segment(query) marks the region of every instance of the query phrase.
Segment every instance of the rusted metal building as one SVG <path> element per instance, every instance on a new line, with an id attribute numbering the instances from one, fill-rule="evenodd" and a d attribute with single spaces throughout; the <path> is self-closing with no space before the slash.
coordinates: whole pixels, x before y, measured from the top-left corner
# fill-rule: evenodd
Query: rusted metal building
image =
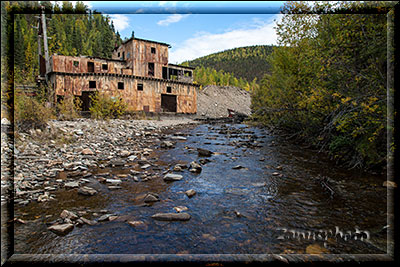
<path id="1" fill-rule="evenodd" d="M 193 68 L 168 63 L 168 44 L 133 37 L 114 49 L 111 59 L 85 56 L 74 57 L 70 56 L 54 55 L 50 57 L 50 70 L 48 74 L 48 78 L 54 91 L 54 102 L 68 95 L 79 97 L 82 101 L 82 110 L 88 110 L 90 106 L 90 96 L 97 91 L 106 93 L 113 97 L 122 97 L 128 105 L 128 110 L 132 111 L 161 112 L 172 112 L 193 114 L 197 112 L 197 85 L 193 83 Z"/>

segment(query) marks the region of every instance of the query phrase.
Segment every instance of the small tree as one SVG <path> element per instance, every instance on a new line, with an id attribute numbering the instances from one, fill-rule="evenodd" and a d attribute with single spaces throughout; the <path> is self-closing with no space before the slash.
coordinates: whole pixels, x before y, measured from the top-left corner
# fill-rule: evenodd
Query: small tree
<path id="1" fill-rule="evenodd" d="M 100 119 L 104 119 L 117 118 L 124 114 L 127 108 L 127 104 L 120 96 L 112 97 L 104 93 L 95 92 L 97 93 L 92 96 L 90 96 L 92 103 L 91 107 L 89 108 L 92 118 Z"/>
<path id="2" fill-rule="evenodd" d="M 48 121 L 54 118 L 54 111 L 52 108 L 46 107 L 45 102 L 41 102 L 34 98 L 28 96 L 23 93 L 16 93 L 14 101 L 14 117 L 15 123 L 17 130 L 27 131 L 32 128 L 37 128 L 42 129 L 46 126 Z"/>
<path id="3" fill-rule="evenodd" d="M 57 105 L 58 114 L 58 118 L 61 120 L 71 120 L 79 117 L 79 113 L 81 110 L 81 106 L 82 102 L 80 99 L 73 96 L 66 96 L 65 98 L 60 101 Z"/>

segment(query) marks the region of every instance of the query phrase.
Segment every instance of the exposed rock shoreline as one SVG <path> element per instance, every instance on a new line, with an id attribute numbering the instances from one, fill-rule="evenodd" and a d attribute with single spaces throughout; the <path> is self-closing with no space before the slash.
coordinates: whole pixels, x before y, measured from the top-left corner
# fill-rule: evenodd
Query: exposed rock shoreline
<path id="1" fill-rule="evenodd" d="M 54 191 L 63 188 L 70 189 L 79 187 L 79 193 L 85 195 L 96 195 L 96 190 L 84 186 L 93 175 L 92 170 L 110 167 L 123 167 L 137 160 L 144 161 L 141 169 L 146 170 L 146 157 L 153 151 L 152 147 L 158 147 L 166 141 L 170 148 L 181 136 L 169 136 L 163 133 L 165 130 L 174 129 L 198 123 L 192 119 L 182 118 L 170 118 L 159 120 L 116 120 L 102 121 L 90 119 L 79 119 L 72 121 L 50 121 L 48 127 L 43 130 L 33 130 L 29 133 L 16 133 L 14 141 L 15 150 L 6 133 L 2 132 L 2 179 L 1 183 L 2 193 L 2 205 L 6 200 L 6 190 L 12 187 L 8 178 L 10 173 L 14 170 L 14 205 L 25 205 L 32 201 L 44 202 L 55 199 Z M 103 177 L 103 181 L 108 184 L 110 189 L 117 189 L 121 182 L 121 177 Z M 14 167 L 9 166 L 13 155 L 14 149 Z M 101 176 L 97 177 L 102 180 Z"/>

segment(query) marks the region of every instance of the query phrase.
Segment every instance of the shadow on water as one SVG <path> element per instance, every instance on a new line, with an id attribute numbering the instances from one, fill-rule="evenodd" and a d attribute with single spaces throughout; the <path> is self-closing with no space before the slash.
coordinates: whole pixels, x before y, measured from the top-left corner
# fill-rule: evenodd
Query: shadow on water
<path id="1" fill-rule="evenodd" d="M 43 253 L 152 254 L 173 254 L 177 253 L 200 254 L 248 253 L 252 254 L 269 253 L 305 253 L 308 246 L 315 244 L 325 253 L 384 253 L 381 245 L 387 237 L 379 230 L 386 225 L 386 190 L 381 186 L 386 177 L 340 169 L 316 153 L 279 140 L 262 129 L 239 124 L 203 124 L 183 130 L 178 134 L 188 139 L 176 141 L 175 149 L 156 149 L 147 158 L 152 166 L 144 171 L 137 162 L 127 168 L 95 170 L 87 185 L 96 189 L 100 193 L 90 197 L 79 195 L 76 189 L 55 191 L 56 200 L 43 203 L 31 203 L 24 207 L 16 206 L 16 215 L 25 220 L 27 224 L 17 224 L 15 230 L 15 246 L 18 253 L 39 254 Z M 88 219 L 97 220 L 102 214 L 113 214 L 119 216 L 115 221 L 99 222 L 94 226 L 84 225 L 76 228 L 66 236 L 58 236 L 47 230 L 46 223 L 56 220 L 64 209 L 72 211 Z M 324 238 L 314 237 L 318 231 L 353 231 L 357 229 L 368 232 L 375 241 L 374 246 L 369 242 L 335 236 Z M 164 173 L 179 163 L 188 166 L 191 161 L 199 162 L 202 158 L 201 173 L 192 173 L 187 168 L 177 173 L 184 176 L 183 181 L 163 182 Z M 184 222 L 168 222 L 152 220 L 151 215 L 161 212 L 174 212 L 177 206 L 186 206 L 192 219 Z M 107 178 L 114 177 L 122 180 L 121 189 L 111 190 L 95 178 L 99 171 L 108 174 Z M 328 176 L 336 193 L 332 196 L 321 185 L 317 176 Z M 150 192 L 158 194 L 160 201 L 150 205 L 144 203 L 144 196 Z M 199 157 L 197 148 L 207 149 L 215 153 L 209 157 Z M 192 188 L 198 193 L 189 199 L 184 192 Z M 144 221 L 141 227 L 130 226 L 127 221 Z M 300 232 L 311 232 L 310 236 L 299 236 Z M 131 170 L 137 171 L 134 175 Z"/>

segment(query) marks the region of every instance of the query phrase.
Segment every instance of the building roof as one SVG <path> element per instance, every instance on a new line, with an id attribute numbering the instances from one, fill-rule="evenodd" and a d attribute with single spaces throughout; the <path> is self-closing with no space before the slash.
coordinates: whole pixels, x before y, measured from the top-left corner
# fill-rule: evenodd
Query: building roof
<path id="1" fill-rule="evenodd" d="M 140 41 L 148 42 L 153 43 L 159 44 L 161 45 L 168 46 L 168 48 L 171 48 L 171 44 L 170 46 L 169 44 L 155 41 L 149 40 L 133 37 L 132 37 L 127 40 L 121 43 L 123 44 L 120 45 L 123 45 L 133 40 L 134 39 Z M 114 50 L 118 48 L 119 47 L 115 47 Z"/>
<path id="2" fill-rule="evenodd" d="M 169 63 L 168 64 L 169 66 L 173 66 L 177 67 L 190 69 L 194 70 L 196 68 L 194 67 L 186 66 L 173 64 Z"/>

